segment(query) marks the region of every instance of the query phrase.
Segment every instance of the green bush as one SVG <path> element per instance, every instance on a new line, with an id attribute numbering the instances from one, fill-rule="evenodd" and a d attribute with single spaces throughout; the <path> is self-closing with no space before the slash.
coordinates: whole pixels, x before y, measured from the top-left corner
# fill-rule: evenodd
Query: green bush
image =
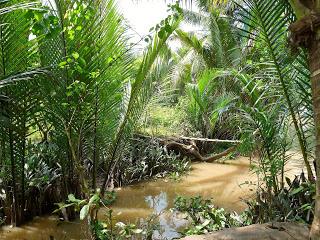
<path id="1" fill-rule="evenodd" d="M 139 139 L 139 138 L 132 142 L 128 152 L 129 152 L 126 158 L 122 162 L 122 166 L 119 167 L 124 170 L 120 176 L 123 183 L 130 183 L 139 181 L 149 179 L 153 177 L 171 177 L 175 179 L 179 178 L 183 174 L 190 170 L 190 166 L 188 158 L 183 158 L 173 153 L 168 153 L 163 145 L 156 139 Z"/>
<path id="2" fill-rule="evenodd" d="M 69 207 L 73 207 L 76 211 L 80 213 L 80 220 L 84 220 L 87 219 L 90 226 L 91 233 L 92 239 L 99 240 L 117 240 L 132 239 L 151 240 L 154 231 L 159 229 L 159 223 L 157 215 L 151 215 L 144 221 L 139 224 L 131 224 L 133 223 L 126 224 L 122 222 L 115 222 L 111 206 L 114 202 L 116 200 L 116 196 L 115 192 L 106 192 L 104 198 L 101 198 L 101 193 L 98 188 L 95 194 L 91 194 L 90 198 L 86 199 L 77 199 L 73 194 L 69 194 L 68 198 L 66 203 L 58 203 L 58 209 L 54 210 L 57 212 Z M 105 208 L 105 219 L 98 219 L 98 212 L 101 208 Z"/>
<path id="3" fill-rule="evenodd" d="M 192 127 L 189 122 L 187 114 L 184 110 L 179 104 L 175 106 L 167 106 L 150 104 L 147 109 L 144 116 L 141 120 L 139 131 L 145 134 L 159 136 L 174 136 L 189 135 L 192 131 Z"/>
<path id="4" fill-rule="evenodd" d="M 265 189 L 261 189 L 257 194 L 257 198 L 251 201 L 247 201 L 248 207 L 247 213 L 251 215 L 254 223 L 263 223 L 273 221 L 278 221 L 282 222 L 287 221 L 291 221 L 304 223 L 311 224 L 314 216 L 315 200 L 316 189 L 315 184 L 305 180 L 303 172 L 300 176 L 296 176 L 292 182 L 287 178 L 288 187 L 284 187 L 282 190 L 277 193 L 271 195 L 266 193 Z"/>
<path id="5" fill-rule="evenodd" d="M 175 199 L 174 204 L 174 210 L 187 214 L 187 218 L 191 221 L 190 225 L 183 231 L 182 235 L 187 235 L 202 234 L 226 228 L 243 226 L 251 224 L 251 219 L 244 213 L 240 215 L 236 213 L 230 213 L 226 212 L 223 208 L 216 208 L 213 204 L 212 200 L 208 199 L 204 199 L 200 196 L 188 198 L 180 196 Z"/>

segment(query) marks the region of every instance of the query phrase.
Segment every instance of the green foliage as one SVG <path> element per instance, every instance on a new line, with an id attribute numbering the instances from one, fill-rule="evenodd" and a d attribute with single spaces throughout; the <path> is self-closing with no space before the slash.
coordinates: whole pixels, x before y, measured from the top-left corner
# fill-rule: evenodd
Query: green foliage
<path id="1" fill-rule="evenodd" d="M 190 11 L 186 11 L 184 15 L 185 19 L 190 22 L 190 16 L 193 24 L 203 27 L 205 30 L 205 36 L 203 37 L 193 33 L 189 33 L 185 32 L 180 29 L 176 31 L 176 37 L 198 55 L 204 62 L 208 68 L 221 68 L 229 66 L 234 66 L 238 64 L 241 57 L 238 43 L 230 20 L 227 16 L 223 17 L 221 16 L 222 10 L 218 8 L 212 8 L 208 2 L 209 7 L 201 8 L 200 12 L 198 13 Z"/>
<path id="2" fill-rule="evenodd" d="M 151 103 L 146 110 L 145 115 L 141 119 L 142 123 L 140 128 L 139 126 L 139 132 L 149 135 L 154 136 L 180 136 L 184 135 L 186 136 L 190 135 L 194 135 L 192 127 L 188 122 L 186 113 L 183 108 L 182 104 L 181 107 L 178 105 L 173 107 L 169 106 L 162 106 L 157 103 Z"/>
<path id="3" fill-rule="evenodd" d="M 188 120 L 195 130 L 194 132 L 200 131 L 202 137 L 215 138 L 222 138 L 233 137 L 234 133 L 230 124 L 232 115 L 231 111 L 235 98 L 232 86 L 232 79 L 220 73 L 228 68 L 234 67 L 238 67 L 242 58 L 240 51 L 240 43 L 237 39 L 231 20 L 228 16 L 223 16 L 223 9 L 213 8 L 209 2 L 198 2 L 200 7 L 200 12 L 188 10 L 184 10 L 184 20 L 204 29 L 202 33 L 185 32 L 180 29 L 174 32 L 176 36 L 182 43 L 187 52 L 182 55 L 180 60 L 172 77 L 175 82 L 181 84 L 183 81 L 189 102 L 185 110 Z"/>
<path id="4" fill-rule="evenodd" d="M 241 215 L 237 215 L 236 213 L 228 213 L 222 208 L 216 208 L 213 204 L 212 200 L 208 199 L 204 199 L 200 196 L 187 198 L 180 196 L 175 199 L 174 204 L 174 210 L 184 213 L 186 213 L 191 220 L 191 224 L 183 232 L 183 234 L 188 235 L 202 234 L 218 230 L 225 228 L 243 226 L 251 224 L 251 219 L 247 217 L 245 213 Z"/>
<path id="5" fill-rule="evenodd" d="M 268 112 L 253 107 L 243 106 L 238 118 L 240 119 L 238 122 L 243 130 L 242 145 L 242 150 L 252 152 L 253 148 L 258 155 L 258 163 L 252 165 L 252 169 L 256 172 L 257 176 L 261 178 L 266 185 L 267 189 L 277 192 L 280 186 L 278 177 L 283 173 L 284 166 L 289 156 L 286 155 L 289 145 L 287 135 L 287 127 L 282 115 L 279 115 L 278 109 L 268 109 Z M 282 177 L 280 181 L 284 181 Z"/>
<path id="6" fill-rule="evenodd" d="M 215 70 L 205 70 L 197 80 L 197 84 L 187 84 L 187 94 L 189 102 L 187 107 L 188 119 L 197 130 L 201 131 L 203 137 L 212 138 L 214 134 L 218 136 L 217 130 L 217 126 L 221 119 L 226 120 L 223 116 L 227 116 L 228 113 L 232 108 L 235 97 L 230 93 L 221 93 L 219 87 L 218 79 L 221 75 L 219 71 Z"/>
<path id="7" fill-rule="evenodd" d="M 310 182 L 315 181 L 309 160 L 314 158 L 314 127 L 310 79 L 307 55 L 303 49 L 288 50 L 288 25 L 297 19 L 288 1 L 270 0 L 248 0 L 227 4 L 223 1 L 197 1 L 199 12 L 181 9 L 178 2 L 168 5 L 168 16 L 155 26 L 144 39 L 148 44 L 140 58 L 129 43 L 126 31 L 127 27 L 117 9 L 115 0 L 93 1 L 89 0 L 36 2 L 12 0 L 0 2 L 0 169 L 1 209 L 10 208 L 12 216 L 7 216 L 13 223 L 20 223 L 30 217 L 26 213 L 41 214 L 43 209 L 50 209 L 51 202 L 68 198 L 67 203 L 59 205 L 59 209 L 78 210 L 81 219 L 89 218 L 98 239 L 129 238 L 137 233 L 149 239 L 151 231 L 129 224 L 117 224 L 117 230 L 113 232 L 112 211 L 108 211 L 110 222 L 106 224 L 96 219 L 96 213 L 101 205 L 109 206 L 114 199 L 113 195 L 103 194 L 113 178 L 119 185 L 150 178 L 168 176 L 176 179 L 189 169 L 188 160 L 169 153 L 155 140 L 131 140 L 143 112 L 148 106 L 150 115 L 145 122 L 151 128 L 144 131 L 162 135 L 172 134 L 235 139 L 241 138 L 240 151 L 247 155 L 254 155 L 259 158 L 251 167 L 259 178 L 258 203 L 252 205 L 252 215 L 260 221 L 289 220 L 311 222 L 314 205 L 314 185 L 304 181 L 297 186 L 291 182 L 289 189 L 285 189 L 285 163 L 291 158 L 287 153 L 292 141 L 288 133 L 292 123 L 299 144 Z M 194 224 L 186 234 L 203 233 L 227 227 L 248 224 L 245 219 L 213 207 L 211 201 L 195 198 L 188 199 L 177 198 L 176 208 L 188 213 Z M 182 20 L 201 27 L 201 32 L 186 32 L 179 28 Z M 105 174 L 100 192 L 90 195 L 88 183 L 97 190 L 97 176 L 101 171 Z M 183 47 L 174 53 L 166 42 L 173 36 L 182 43 Z M 148 104 L 153 94 L 158 98 L 155 104 Z M 105 195 L 106 199 L 100 199 L 101 195 Z"/>
<path id="8" fill-rule="evenodd" d="M 153 232 L 159 228 L 159 224 L 156 216 L 152 215 L 147 219 L 143 225 L 130 224 L 126 224 L 122 222 L 117 222 L 113 227 L 113 218 L 112 211 L 111 209 L 106 213 L 107 217 L 107 221 L 98 221 L 92 225 L 92 230 L 96 239 L 99 240 L 113 239 L 115 240 L 134 239 L 151 240 Z"/>
<path id="9" fill-rule="evenodd" d="M 44 194 L 46 190 L 51 186 L 49 185 L 55 184 L 55 181 L 60 180 L 61 176 L 61 169 L 58 164 L 53 163 L 57 161 L 55 152 L 57 151 L 57 146 L 52 143 L 39 143 L 37 144 L 31 144 L 27 146 L 29 154 L 26 158 L 25 166 L 24 166 L 27 190 L 32 187 L 37 188 L 41 194 Z"/>
<path id="10" fill-rule="evenodd" d="M 80 220 L 84 220 L 85 218 L 89 217 L 89 222 L 92 223 L 98 221 L 96 212 L 103 206 L 107 208 L 111 206 L 114 201 L 116 200 L 116 196 L 115 192 L 106 192 L 103 198 L 101 198 L 101 194 L 100 189 L 97 189 L 96 192 L 86 199 L 78 199 L 73 195 L 75 194 L 69 194 L 66 203 L 58 203 L 56 204 L 58 207 L 53 213 L 59 212 L 66 208 L 73 207 L 76 211 L 80 213 Z"/>
<path id="11" fill-rule="evenodd" d="M 132 239 L 151 240 L 152 238 L 153 232 L 159 228 L 158 216 L 152 215 L 145 220 L 143 224 L 126 224 L 122 222 L 116 222 L 114 225 L 113 214 L 112 209 L 109 209 L 106 214 L 106 221 L 98 221 L 91 225 L 95 238 L 95 239 L 100 240 L 112 239 L 117 240 Z"/>
<path id="12" fill-rule="evenodd" d="M 150 81 L 148 75 L 167 40 L 179 23 L 179 4 L 170 5 L 171 13 L 160 25 L 142 56 L 142 61 L 138 68 L 134 68 L 135 58 L 133 49 L 129 44 L 123 17 L 118 12 L 114 0 L 96 1 L 83 0 L 73 1 L 56 0 L 51 2 L 21 4 L 17 1 L 1 3 L 1 9 L 7 14 L 0 13 L 1 62 L 0 123 L 1 175 L 5 175 L 4 184 L 8 199 L 7 204 L 15 198 L 14 220 L 18 223 L 24 221 L 24 216 L 18 212 L 30 212 L 21 206 L 26 206 L 26 199 L 32 195 L 29 191 L 29 184 L 42 188 L 53 183 L 50 189 L 62 189 L 57 195 L 55 201 L 60 201 L 70 195 L 71 188 L 76 198 L 83 198 L 88 193 L 88 181 L 96 190 L 98 169 L 102 168 L 106 175 L 102 185 L 102 192 L 105 191 L 106 184 L 119 160 L 123 148 L 125 148 L 150 94 Z M 35 141 L 36 137 L 41 141 L 55 145 L 49 156 L 36 160 L 37 149 L 28 146 L 28 141 Z M 85 207 L 81 213 L 86 213 L 89 207 Z M 93 175 L 87 182 L 87 175 Z M 51 181 L 52 177 L 60 181 Z"/>
<path id="13" fill-rule="evenodd" d="M 291 221 L 304 223 L 311 224 L 313 219 L 315 204 L 315 184 L 309 182 L 305 180 L 304 174 L 299 175 L 301 176 L 296 176 L 293 181 L 287 178 L 288 187 L 284 188 L 279 192 L 270 196 L 263 188 L 258 192 L 257 199 L 252 200 L 247 202 L 248 206 L 247 214 L 251 216 L 254 223 L 263 223 L 273 221 Z"/>
<path id="14" fill-rule="evenodd" d="M 157 139 L 136 138 L 132 143 L 129 149 L 128 157 L 126 157 L 122 163 L 125 167 L 119 166 L 120 170 L 124 169 L 119 176 L 121 178 L 121 182 L 126 183 L 136 182 L 154 177 L 169 177 L 177 180 L 181 176 L 190 170 L 190 163 L 188 159 L 179 157 L 172 152 L 168 153 L 163 145 L 159 143 Z"/>
<path id="15" fill-rule="evenodd" d="M 308 140 L 313 134 L 313 117 L 312 119 L 313 111 L 311 101 L 311 93 L 310 78 L 305 55 L 304 50 L 297 50 L 296 54 L 291 54 L 288 48 L 287 40 L 288 36 L 288 25 L 295 20 L 295 16 L 288 1 L 280 1 L 274 0 L 266 2 L 259 0 L 251 0 L 237 5 L 239 11 L 235 18 L 241 25 L 241 34 L 246 38 L 253 42 L 252 56 L 258 52 L 260 62 L 268 65 L 264 70 L 263 76 L 267 79 L 270 74 L 274 85 L 278 84 L 280 89 L 297 135 L 304 162 L 307 168 L 308 178 L 312 182 L 313 174 L 308 159 L 312 158 L 313 154 L 313 145 Z"/>
<path id="16" fill-rule="evenodd" d="M 171 28 L 164 31 L 160 36 L 156 35 L 148 46 L 143 55 L 142 61 L 137 71 L 134 82 L 128 86 L 130 90 L 125 97 L 123 112 L 117 129 L 110 145 L 108 149 L 107 157 L 108 157 L 106 165 L 107 173 L 103 182 L 102 188 L 104 190 L 110 178 L 111 171 L 116 166 L 119 160 L 119 150 L 122 143 L 132 135 L 132 131 L 134 128 L 134 124 L 139 118 L 144 107 L 146 106 L 147 100 L 149 100 L 152 87 L 151 80 L 147 78 L 148 74 L 159 54 L 161 49 L 164 47 L 167 40 L 178 26 L 180 22 L 180 17 L 170 17 L 166 24 L 170 24 Z"/>
<path id="17" fill-rule="evenodd" d="M 73 194 L 69 194 L 66 203 L 61 203 L 57 204 L 59 208 L 53 212 L 58 212 L 63 209 L 73 207 L 78 212 L 80 212 L 80 220 L 83 220 L 87 218 L 90 225 L 92 235 L 94 239 L 99 240 L 103 240 L 112 239 L 116 240 L 133 239 L 142 239 L 148 240 L 152 239 L 152 235 L 155 230 L 159 228 L 158 217 L 159 216 L 153 215 L 149 217 L 142 223 L 138 225 L 134 224 L 126 224 L 122 222 L 115 222 L 112 208 L 110 207 L 116 199 L 116 195 L 115 192 L 106 192 L 104 198 L 99 197 L 101 193 L 99 189 L 87 199 L 77 199 Z M 105 211 L 105 216 L 106 218 L 102 220 L 97 218 L 97 211 Z"/>

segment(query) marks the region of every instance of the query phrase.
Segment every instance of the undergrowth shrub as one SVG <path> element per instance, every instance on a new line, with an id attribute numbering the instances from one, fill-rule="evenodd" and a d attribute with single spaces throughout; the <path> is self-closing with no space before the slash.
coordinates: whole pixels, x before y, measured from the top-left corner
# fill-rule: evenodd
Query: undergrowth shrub
<path id="1" fill-rule="evenodd" d="M 182 235 L 204 234 L 225 228 L 235 227 L 239 227 L 257 223 L 278 222 L 297 222 L 311 224 L 314 216 L 315 198 L 316 191 L 315 184 L 307 181 L 303 173 L 299 176 L 296 176 L 292 182 L 288 177 L 286 180 L 288 186 L 283 188 L 276 194 L 271 195 L 261 188 L 257 191 L 256 198 L 246 201 L 248 208 L 240 214 L 234 212 L 230 213 L 221 208 L 215 207 L 211 199 L 204 199 L 200 196 L 188 198 L 180 196 L 175 199 L 173 210 L 186 214 L 190 223 L 187 228 L 183 230 Z"/>
<path id="2" fill-rule="evenodd" d="M 173 106 L 169 105 L 162 105 L 151 103 L 147 107 L 145 112 L 139 123 L 139 128 L 138 126 L 139 131 L 143 134 L 158 136 L 189 136 L 187 135 L 195 136 L 194 128 L 188 120 L 188 117 L 182 106 L 183 105 L 178 104 Z"/>
<path id="3" fill-rule="evenodd" d="M 292 182 L 289 178 L 285 178 L 288 186 L 282 188 L 279 192 L 271 195 L 266 192 L 262 187 L 257 194 L 257 198 L 253 200 L 247 202 L 248 208 L 247 212 L 252 218 L 254 223 L 263 223 L 273 221 L 277 221 L 281 222 L 290 221 L 311 224 L 314 216 L 315 198 L 316 191 L 315 184 L 310 182 L 305 179 L 303 172 L 300 176 L 296 176 Z"/>
<path id="4" fill-rule="evenodd" d="M 111 209 L 110 208 L 107 214 L 106 213 L 107 218 L 102 221 L 98 221 L 92 224 L 92 231 L 94 234 L 96 240 L 110 240 L 108 239 L 117 240 L 131 239 L 134 240 L 151 240 L 154 231 L 159 229 L 160 225 L 159 224 L 158 216 L 152 214 L 147 218 L 135 224 L 131 223 L 126 224 L 122 222 L 116 222 L 114 225 L 114 217 Z"/>
<path id="5" fill-rule="evenodd" d="M 204 234 L 210 232 L 218 230 L 225 228 L 245 226 L 251 224 L 251 219 L 246 212 L 240 215 L 234 212 L 230 213 L 226 212 L 223 208 L 216 208 L 213 203 L 211 199 L 204 199 L 200 196 L 188 198 L 180 196 L 175 199 L 174 204 L 174 210 L 187 214 L 187 218 L 190 220 L 190 224 L 181 234 L 185 235 Z"/>
<path id="6" fill-rule="evenodd" d="M 156 139 L 148 139 L 136 138 L 132 143 L 129 149 L 129 153 L 124 159 L 121 164 L 120 169 L 121 170 L 118 175 L 121 179 L 123 184 L 126 184 L 143 180 L 149 179 L 153 177 L 170 177 L 176 179 L 180 177 L 183 174 L 190 170 L 189 158 L 182 158 L 172 152 L 167 152 L 164 146 Z"/>
<path id="7" fill-rule="evenodd" d="M 24 203 L 25 212 L 24 220 L 31 220 L 33 216 L 35 216 L 50 212 L 54 207 L 54 202 L 62 200 L 61 191 L 60 192 L 62 174 L 61 167 L 57 162 L 57 158 L 55 154 L 58 146 L 48 141 L 38 143 L 29 142 L 26 145 L 26 150 L 24 168 L 24 198 L 29 200 Z M 4 169 L 0 173 L 0 225 L 6 223 L 10 223 L 11 219 L 10 219 L 12 208 L 12 206 L 8 207 L 7 203 L 12 196 L 12 189 L 8 188 L 6 185 L 5 179 L 10 179 L 10 169 L 8 165 L 0 166 Z M 23 186 L 18 185 L 20 189 Z"/>

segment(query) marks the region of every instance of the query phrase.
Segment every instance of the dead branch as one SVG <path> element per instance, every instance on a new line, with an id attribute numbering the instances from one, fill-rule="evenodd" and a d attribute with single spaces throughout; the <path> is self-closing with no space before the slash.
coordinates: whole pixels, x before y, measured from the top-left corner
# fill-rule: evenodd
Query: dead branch
<path id="1" fill-rule="evenodd" d="M 241 141 L 237 140 L 230 140 L 210 139 L 204 138 L 182 137 L 178 138 L 176 137 L 163 139 L 163 138 L 147 136 L 138 134 L 140 135 L 135 135 L 141 138 L 147 138 L 156 140 L 163 144 L 167 152 L 173 151 L 177 154 L 181 154 L 183 156 L 191 157 L 198 161 L 213 162 L 235 151 L 237 146 Z M 197 146 L 195 141 L 199 141 L 219 143 L 228 143 L 237 144 L 233 146 L 220 153 L 210 156 L 206 157 L 202 156 Z M 182 141 L 186 142 L 186 140 L 188 144 L 185 144 L 178 141 Z"/>

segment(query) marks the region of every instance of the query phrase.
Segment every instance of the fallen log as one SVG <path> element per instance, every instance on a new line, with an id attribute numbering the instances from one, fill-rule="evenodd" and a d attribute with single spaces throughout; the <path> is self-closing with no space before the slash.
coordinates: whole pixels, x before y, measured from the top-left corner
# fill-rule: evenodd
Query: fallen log
<path id="1" fill-rule="evenodd" d="M 242 142 L 240 140 L 236 140 L 220 139 L 216 139 L 200 138 L 190 137 L 180 136 L 182 137 L 178 137 L 181 139 L 197 141 L 211 142 L 218 143 L 230 143 L 237 144 Z"/>
<path id="2" fill-rule="evenodd" d="M 169 151 L 173 151 L 178 154 L 180 153 L 181 155 L 191 157 L 193 156 L 196 160 L 200 160 L 203 161 L 203 157 L 202 156 L 199 152 L 199 150 L 195 143 L 190 143 L 192 144 L 188 145 L 173 141 L 168 141 L 164 143 L 165 148 L 169 153 Z"/>
<path id="3" fill-rule="evenodd" d="M 219 159 L 225 156 L 226 156 L 231 153 L 235 151 L 236 150 L 236 146 L 233 146 L 220 153 L 216 154 L 212 156 L 206 157 L 204 157 L 202 161 L 210 162 L 214 162 L 214 161 Z"/>
<path id="4" fill-rule="evenodd" d="M 178 152 L 181 154 L 185 156 L 194 157 L 196 160 L 208 162 L 213 162 L 225 156 L 226 156 L 236 150 L 236 146 L 233 146 L 220 153 L 211 156 L 205 157 L 204 157 L 200 154 L 199 150 L 195 144 L 186 145 L 184 144 L 172 141 L 170 142 L 168 142 L 165 146 L 168 152 L 169 151 L 173 151 Z"/>
<path id="5" fill-rule="evenodd" d="M 185 137 L 175 138 L 177 137 L 167 138 L 163 139 L 163 138 L 149 136 L 137 134 L 136 136 L 140 138 L 144 138 L 153 139 L 158 141 L 163 144 L 167 152 L 172 151 L 183 156 L 193 157 L 194 159 L 198 161 L 213 162 L 221 158 L 226 156 L 236 150 L 236 146 L 241 142 L 238 140 L 227 140 L 213 139 L 201 138 Z M 220 143 L 231 143 L 236 145 L 232 146 L 220 153 L 210 156 L 205 157 L 201 155 L 200 151 L 196 144 L 196 141 L 200 141 Z M 189 144 L 182 143 L 178 141 L 186 142 Z"/>
<path id="6" fill-rule="evenodd" d="M 181 137 L 172 137 L 164 138 L 152 136 L 144 135 L 140 134 L 136 134 L 136 136 L 143 138 L 157 139 L 161 141 L 170 140 L 176 141 L 181 140 L 188 140 L 204 142 L 222 143 L 225 143 L 238 144 L 242 142 L 239 140 L 220 139 L 199 138 L 193 137 L 179 136 Z"/>

